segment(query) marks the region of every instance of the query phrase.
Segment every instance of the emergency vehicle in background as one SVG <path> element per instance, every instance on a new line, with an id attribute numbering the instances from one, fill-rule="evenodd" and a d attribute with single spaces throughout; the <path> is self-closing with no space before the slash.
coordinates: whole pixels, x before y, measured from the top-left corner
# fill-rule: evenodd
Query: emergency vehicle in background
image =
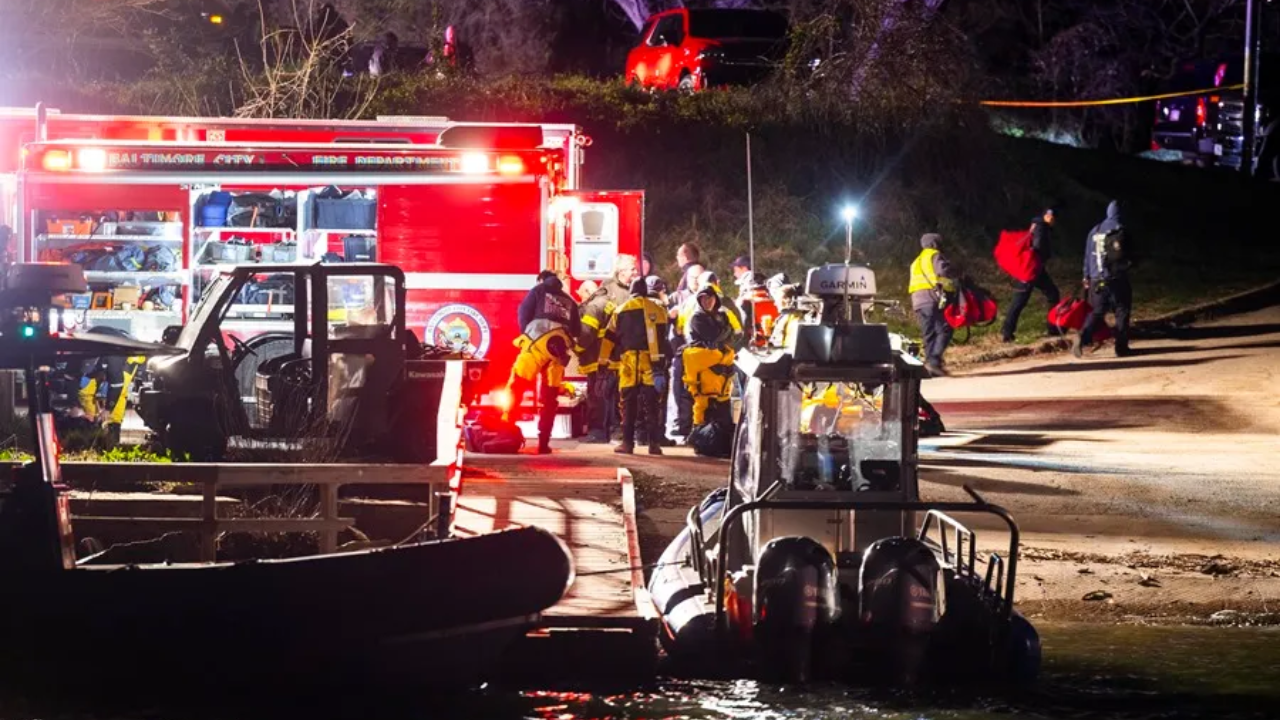
<path id="1" fill-rule="evenodd" d="M 69 115 L 40 109 L 0 109 L 0 223 L 14 228 L 14 260 L 69 260 L 85 267 L 91 293 L 74 299 L 61 319 L 68 330 L 110 324 L 142 340 L 157 341 L 189 319 L 205 285 L 229 265 L 330 262 L 379 262 L 397 265 L 406 274 L 408 327 L 426 343 L 489 359 L 488 389 L 503 384 L 516 353 L 517 306 L 543 268 L 566 272 L 573 290 L 584 281 L 609 279 L 616 255 L 642 252 L 643 192 L 582 189 L 583 149 L 591 143 L 576 125 L 463 123 L 436 117 L 336 121 Z M 231 309 L 224 327 L 244 342 L 265 333 L 290 331 L 293 321 L 276 313 L 290 291 L 266 276 Z"/>

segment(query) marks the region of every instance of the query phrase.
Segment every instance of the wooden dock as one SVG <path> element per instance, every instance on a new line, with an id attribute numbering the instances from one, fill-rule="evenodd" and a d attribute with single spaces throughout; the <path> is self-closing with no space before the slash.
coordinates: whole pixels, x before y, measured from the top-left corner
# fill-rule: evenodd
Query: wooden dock
<path id="1" fill-rule="evenodd" d="M 635 519 L 635 503 L 630 474 L 624 469 L 602 467 L 567 453 L 550 456 L 464 456 L 461 488 L 455 507 L 452 529 L 456 536 L 469 536 L 515 527 L 538 526 L 560 536 L 573 555 L 576 579 L 561 602 L 543 614 L 543 625 L 512 653 L 511 672 L 525 678 L 537 669 L 577 677 L 649 674 L 656 659 L 656 622 L 646 598 Z M 549 656 L 558 658 L 557 668 L 538 668 Z"/>

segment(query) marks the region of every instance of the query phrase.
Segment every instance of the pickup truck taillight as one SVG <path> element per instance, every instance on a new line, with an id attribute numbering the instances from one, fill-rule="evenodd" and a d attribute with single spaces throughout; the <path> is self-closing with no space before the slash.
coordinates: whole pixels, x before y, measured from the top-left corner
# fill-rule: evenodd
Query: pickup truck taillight
<path id="1" fill-rule="evenodd" d="M 1207 103 L 1204 97 L 1197 98 L 1196 113 L 1196 125 L 1199 127 L 1204 127 L 1207 122 Z"/>

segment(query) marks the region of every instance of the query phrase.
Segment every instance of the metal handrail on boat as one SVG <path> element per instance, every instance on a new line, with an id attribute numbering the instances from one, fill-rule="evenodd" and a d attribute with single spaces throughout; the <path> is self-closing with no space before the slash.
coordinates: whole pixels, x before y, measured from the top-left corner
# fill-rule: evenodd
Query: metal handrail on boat
<path id="1" fill-rule="evenodd" d="M 690 534 L 690 562 L 693 569 L 704 583 L 708 580 L 706 569 L 706 559 L 704 555 L 704 533 L 701 518 L 701 504 L 693 506 L 687 516 L 686 524 Z"/>
<path id="2" fill-rule="evenodd" d="M 1018 526 L 1008 511 L 1002 507 L 988 503 L 969 486 L 965 484 L 964 489 L 973 498 L 974 502 L 870 501 L 839 501 L 756 500 L 744 503 L 727 510 L 722 519 L 720 529 L 721 541 L 718 546 L 717 572 L 723 573 L 727 562 L 728 544 L 732 536 L 731 529 L 746 513 L 764 509 L 779 510 L 852 510 L 972 512 L 983 512 L 995 515 L 1005 521 L 1010 533 L 1010 546 L 1003 600 L 1000 612 L 1007 621 L 1013 610 L 1018 550 L 1020 535 Z M 715 629 L 723 636 L 727 631 L 724 595 L 718 588 L 715 594 Z M 719 588 L 723 582 L 718 582 L 712 587 Z"/>
<path id="3" fill-rule="evenodd" d="M 926 513 L 917 536 L 917 540 L 931 542 L 938 546 L 942 552 L 944 562 L 952 565 L 958 574 L 975 574 L 976 560 L 976 547 L 975 534 L 955 519 L 938 510 L 931 510 Z M 948 543 L 948 533 L 945 525 L 954 531 L 955 545 L 954 554 Z M 935 541 L 928 537 L 930 530 L 937 524 L 939 540 Z M 968 539 L 968 555 L 964 553 L 965 539 Z"/>
<path id="4" fill-rule="evenodd" d="M 998 596 L 1002 594 L 1004 583 L 1004 577 L 1005 563 L 1003 558 L 998 553 L 990 553 L 988 557 L 988 565 L 984 580 L 984 585 L 988 590 L 992 591 Z M 993 590 L 992 586 L 993 576 L 996 584 Z M 995 570 L 999 566 L 999 571 Z"/>

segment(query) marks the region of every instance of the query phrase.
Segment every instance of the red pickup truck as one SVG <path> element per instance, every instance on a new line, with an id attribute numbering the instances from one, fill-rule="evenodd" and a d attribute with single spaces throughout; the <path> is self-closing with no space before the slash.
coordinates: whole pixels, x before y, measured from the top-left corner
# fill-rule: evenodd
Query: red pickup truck
<path id="1" fill-rule="evenodd" d="M 732 84 L 749 84 L 760 80 L 776 67 L 785 53 L 789 26 L 785 16 L 771 11 L 739 9 L 680 9 L 655 14 L 649 18 L 641 32 L 639 44 L 629 52 L 624 75 L 628 83 L 649 88 L 691 91 Z"/>

